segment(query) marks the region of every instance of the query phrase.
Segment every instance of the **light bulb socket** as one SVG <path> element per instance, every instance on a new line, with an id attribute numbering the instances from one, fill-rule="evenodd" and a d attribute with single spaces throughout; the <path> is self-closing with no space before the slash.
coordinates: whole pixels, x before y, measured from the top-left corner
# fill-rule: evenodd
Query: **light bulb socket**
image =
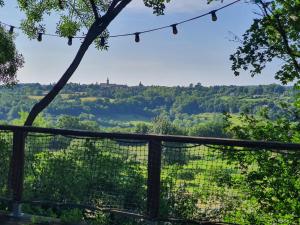
<path id="1" fill-rule="evenodd" d="M 214 11 L 209 12 L 211 13 L 212 21 L 215 21 L 213 22 L 217 21 L 217 17 L 215 9 Z"/>
<path id="2" fill-rule="evenodd" d="M 71 46 L 72 45 L 72 41 L 73 37 L 71 36 L 69 36 L 68 39 L 68 45 Z"/>
<path id="3" fill-rule="evenodd" d="M 140 42 L 140 33 L 135 33 L 135 42 L 138 42 L 136 43 Z"/>
<path id="4" fill-rule="evenodd" d="M 60 9 L 64 9 L 64 4 L 63 0 L 59 0 L 58 2 L 59 6 Z"/>
<path id="5" fill-rule="evenodd" d="M 104 37 L 100 37 L 100 46 L 103 47 L 106 45 L 106 41 Z"/>
<path id="6" fill-rule="evenodd" d="M 9 33 L 9 34 L 13 34 L 15 26 L 14 28 L 14 26 L 10 26 Z"/>
<path id="7" fill-rule="evenodd" d="M 42 41 L 42 37 L 43 33 L 38 33 L 38 35 L 37 39 L 40 43 Z"/>
<path id="8" fill-rule="evenodd" d="M 173 24 L 172 26 L 171 24 L 173 34 L 175 35 L 178 34 L 177 24 Z"/>

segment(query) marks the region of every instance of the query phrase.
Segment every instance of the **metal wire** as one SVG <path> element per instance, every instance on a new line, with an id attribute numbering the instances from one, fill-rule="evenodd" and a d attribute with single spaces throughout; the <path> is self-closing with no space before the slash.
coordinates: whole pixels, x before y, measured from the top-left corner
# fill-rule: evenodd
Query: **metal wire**
<path id="1" fill-rule="evenodd" d="M 231 6 L 241 1 L 242 0 L 236 0 L 223 6 L 215 9 L 209 12 L 184 20 L 179 21 L 170 25 L 167 25 L 149 29 L 137 32 L 128 33 L 112 35 L 108 36 L 111 38 L 124 37 L 129 36 L 133 36 L 136 34 L 141 34 L 153 32 L 165 29 L 169 29 L 173 25 L 181 25 L 192 21 L 197 20 L 208 15 L 212 14 L 212 12 L 216 12 L 222 10 Z M 8 24 L 0 21 L 0 24 L 10 27 L 13 27 L 17 29 L 21 29 L 21 27 Z M 47 33 L 43 33 L 44 36 L 61 37 L 60 35 Z M 80 39 L 85 38 L 85 36 L 76 36 L 74 37 L 71 38 Z"/>
<path id="2" fill-rule="evenodd" d="M 25 182 L 25 199 L 44 200 L 69 203 L 88 204 L 96 206 L 126 209 L 138 209 L 143 208 L 144 201 L 141 195 L 145 190 L 146 178 L 143 173 L 137 174 L 132 174 L 139 167 L 146 165 L 146 145 L 138 146 L 121 145 L 115 141 L 106 139 L 65 137 L 59 135 L 51 137 L 40 137 L 28 136 L 26 144 L 25 177 L 35 177 L 34 182 Z M 29 166 L 34 164 L 33 168 Z M 138 187 L 136 181 L 139 181 Z"/>

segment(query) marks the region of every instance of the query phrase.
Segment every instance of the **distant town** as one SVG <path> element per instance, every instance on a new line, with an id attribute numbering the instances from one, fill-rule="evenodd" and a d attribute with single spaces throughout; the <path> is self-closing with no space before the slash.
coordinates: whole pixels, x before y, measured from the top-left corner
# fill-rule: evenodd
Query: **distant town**
<path id="1" fill-rule="evenodd" d="M 100 83 L 100 84 L 96 82 L 96 85 L 100 85 L 102 87 L 127 87 L 129 86 L 124 84 L 120 84 L 110 83 L 110 82 L 109 78 L 107 78 L 105 83 Z M 141 81 L 140 83 L 139 81 L 139 85 L 137 86 L 144 86 Z"/>

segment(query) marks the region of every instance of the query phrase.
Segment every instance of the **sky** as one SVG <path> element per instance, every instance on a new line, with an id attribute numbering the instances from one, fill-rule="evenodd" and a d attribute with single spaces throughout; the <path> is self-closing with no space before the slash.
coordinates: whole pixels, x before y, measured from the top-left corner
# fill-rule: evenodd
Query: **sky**
<path id="1" fill-rule="evenodd" d="M 142 35 L 140 43 L 134 43 L 134 37 L 109 38 L 109 51 L 98 51 L 92 45 L 69 82 L 84 83 L 97 83 L 105 82 L 108 77 L 112 83 L 136 85 L 141 81 L 144 85 L 185 86 L 198 83 L 206 86 L 219 85 L 250 85 L 278 83 L 273 77 L 280 64 L 276 63 L 270 64 L 262 74 L 252 78 L 248 72 L 243 72 L 239 77 L 235 77 L 232 72 L 229 57 L 235 50 L 238 44 L 232 41 L 232 34 L 241 36 L 249 27 L 254 17 L 255 6 L 242 1 L 217 13 L 218 18 L 217 22 L 212 22 L 210 16 L 204 17 L 198 20 L 178 26 L 178 34 L 173 36 L 171 28 Z M 21 31 L 17 31 L 16 44 L 19 51 L 25 57 L 25 65 L 18 73 L 18 80 L 23 83 L 55 83 L 67 68 L 75 55 L 80 45 L 80 40 L 73 40 L 73 45 L 68 47 L 66 39 L 57 37 L 43 37 L 43 41 L 29 40 Z M 226 0 L 207 5 L 205 0 L 173 0 L 168 6 L 164 16 L 153 16 L 151 9 L 147 8 L 142 4 L 142 0 L 134 0 L 110 25 L 109 29 L 110 35 L 135 32 L 159 26 L 168 25 L 208 12 L 225 4 L 232 2 L 234 0 Z M 0 21 L 17 26 L 23 17 L 16 7 L 15 0 L 9 0 L 7 5 L 0 9 Z M 57 21 L 50 17 L 45 23 L 49 28 L 47 33 L 55 33 L 54 27 Z"/>

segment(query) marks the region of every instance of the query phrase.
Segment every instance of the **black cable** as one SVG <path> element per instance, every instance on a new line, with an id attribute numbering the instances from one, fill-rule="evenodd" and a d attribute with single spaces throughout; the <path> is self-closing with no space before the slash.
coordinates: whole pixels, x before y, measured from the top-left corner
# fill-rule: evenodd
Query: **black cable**
<path id="1" fill-rule="evenodd" d="M 112 38 L 129 36 L 133 36 L 137 34 L 141 34 L 153 32 L 169 28 L 173 28 L 172 27 L 196 20 L 221 10 L 231 6 L 241 1 L 242 0 L 237 0 L 221 7 L 195 17 L 190 18 L 185 20 L 180 21 L 176 23 L 173 23 L 170 25 L 163 26 L 149 29 L 138 32 L 127 33 L 123 34 L 111 35 L 108 37 Z M 5 23 L 0 21 L 0 24 L 10 27 L 14 27 L 14 29 L 18 29 L 21 30 L 21 27 L 16 26 Z M 42 35 L 44 36 L 61 37 L 63 37 L 57 34 L 43 33 Z M 74 38 L 80 39 L 85 38 L 85 36 L 75 36 Z"/>

